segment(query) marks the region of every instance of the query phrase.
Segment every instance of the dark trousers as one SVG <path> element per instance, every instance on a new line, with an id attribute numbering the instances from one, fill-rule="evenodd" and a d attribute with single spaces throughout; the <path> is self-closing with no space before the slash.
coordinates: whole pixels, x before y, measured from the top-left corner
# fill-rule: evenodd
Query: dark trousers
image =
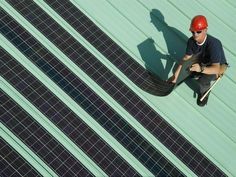
<path id="1" fill-rule="evenodd" d="M 216 75 L 215 74 L 209 75 L 205 74 L 201 74 L 197 82 L 198 82 L 199 88 L 199 94 L 203 95 L 210 87 L 211 85 L 211 81 L 214 81 L 216 79 Z"/>

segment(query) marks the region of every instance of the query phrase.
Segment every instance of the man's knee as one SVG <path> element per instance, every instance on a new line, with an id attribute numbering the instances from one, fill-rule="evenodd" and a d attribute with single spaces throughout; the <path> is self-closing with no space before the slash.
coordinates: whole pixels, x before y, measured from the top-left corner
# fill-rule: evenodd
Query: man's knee
<path id="1" fill-rule="evenodd" d="M 211 82 L 212 80 L 213 82 L 216 78 L 216 77 L 215 73 L 214 75 L 210 75 L 202 74 L 202 75 L 198 80 L 199 88 L 199 92 L 202 93 L 203 93 L 210 88 Z"/>

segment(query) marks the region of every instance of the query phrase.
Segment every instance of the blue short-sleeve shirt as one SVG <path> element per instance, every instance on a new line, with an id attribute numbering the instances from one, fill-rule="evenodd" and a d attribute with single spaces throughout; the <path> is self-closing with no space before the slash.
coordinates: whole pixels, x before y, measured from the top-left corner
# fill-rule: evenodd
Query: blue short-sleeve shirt
<path id="1" fill-rule="evenodd" d="M 188 40 L 186 50 L 186 55 L 191 55 L 196 54 L 200 52 L 200 59 L 202 63 L 207 64 L 217 63 L 224 64 L 226 63 L 226 60 L 222 45 L 220 41 L 216 38 L 208 34 L 206 40 L 203 45 L 198 45 L 195 40 L 191 36 Z"/>

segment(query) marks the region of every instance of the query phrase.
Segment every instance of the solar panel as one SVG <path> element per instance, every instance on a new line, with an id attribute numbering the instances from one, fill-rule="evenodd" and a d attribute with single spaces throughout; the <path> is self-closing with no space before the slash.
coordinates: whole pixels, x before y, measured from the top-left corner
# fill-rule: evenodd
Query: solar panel
<path id="1" fill-rule="evenodd" d="M 69 95 L 85 110 L 121 143 L 125 147 L 151 171 L 155 174 L 160 174 L 160 175 L 168 173 L 173 176 L 183 176 L 166 158 L 144 139 L 141 135 L 125 122 L 121 116 L 117 114 L 114 110 L 77 77 L 62 64 L 26 31 L 21 27 L 11 18 L 4 13 L 2 16 L 4 15 L 3 22 L 9 22 L 4 24 L 1 30 L 3 35 L 4 35 L 30 59 L 34 63 Z M 47 89 L 40 91 L 40 93 L 44 93 L 45 98 L 44 102 L 37 99 L 37 102 L 44 103 L 44 106 L 48 108 L 51 106 L 55 105 L 54 110 L 58 109 L 63 110 L 64 116 L 69 114 L 58 102 L 56 99 L 52 99 L 52 95 L 45 94 Z M 30 89 L 22 93 L 37 106 L 40 107 L 34 100 L 39 93 L 33 94 L 34 90 Z M 49 110 L 45 110 L 39 109 L 53 119 L 55 111 Z M 70 118 L 70 122 L 65 122 L 60 129 L 65 129 L 62 127 L 66 125 L 67 128 L 71 121 L 76 125 L 80 124 Z M 32 81 L 28 83 L 33 88 L 38 91 L 39 85 L 31 85 L 31 83 L 36 83 Z M 77 132 L 76 136 L 85 132 Z M 99 159 L 95 162 L 102 163 Z M 26 95 L 30 92 L 30 97 Z M 45 101 L 48 97 L 50 101 Z M 60 123 L 63 122 L 61 116 Z M 18 91 L 25 90 L 21 88 Z M 25 41 L 21 39 L 27 39 Z M 54 120 L 54 121 L 56 125 L 56 120 Z M 75 137 L 71 139 L 75 140 Z M 113 156 L 110 153 L 109 156 Z"/>
<path id="2" fill-rule="evenodd" d="M 42 175 L 35 169 L 14 149 L 1 137 L 0 138 L 0 176 L 33 176 L 37 177 Z M 1 95 L 1 91 L 0 94 Z M 1 96 L 0 97 L 1 100 Z"/>
<path id="3" fill-rule="evenodd" d="M 84 176 L 92 176 L 92 174 L 77 160 L 61 145 L 57 141 L 54 137 L 44 130 L 44 128 L 40 125 L 24 110 L 18 105 L 7 95 L 2 91 L 0 91 L 0 97 L 2 106 L 5 111 L 0 117 L 3 124 L 10 130 L 36 154 L 49 166 L 60 176 L 74 176 L 82 174 Z M 15 69 L 22 69 L 15 65 Z M 9 59 L 6 55 L 1 55 L 5 57 Z M 17 77 L 11 78 L 13 81 Z M 2 54 L 2 50 L 0 50 L 1 54 Z M 8 74 L 11 75 L 10 71 Z"/>

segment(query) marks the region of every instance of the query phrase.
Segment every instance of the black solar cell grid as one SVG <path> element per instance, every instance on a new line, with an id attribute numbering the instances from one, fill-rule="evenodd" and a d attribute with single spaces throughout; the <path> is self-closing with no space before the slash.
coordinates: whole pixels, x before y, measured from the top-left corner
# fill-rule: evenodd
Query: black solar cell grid
<path id="1" fill-rule="evenodd" d="M 3 124 L 22 141 L 35 153 L 49 166 L 60 176 L 75 176 L 79 175 L 88 176 L 92 176 L 90 172 L 77 160 L 61 145 L 59 143 L 55 138 L 51 135 L 40 125 L 24 110 L 18 105 L 7 95 L 1 90 L 0 95 L 1 104 L 5 111 L 0 117 Z M 2 52 L 3 52 L 1 49 L 0 54 L 5 57 Z"/>
<path id="2" fill-rule="evenodd" d="M 1 137 L 0 140 L 0 175 L 1 177 L 20 176 L 25 176 L 29 177 L 34 176 L 42 176 L 38 171 L 27 162 L 24 158 Z M 0 90 L 0 92 L 0 96 L 2 93 Z"/>
<path id="3" fill-rule="evenodd" d="M 9 25 L 3 25 L 2 32 L 7 38 L 27 56 L 44 72 L 79 104 L 85 110 L 119 141 L 125 147 L 151 171 L 155 174 L 164 174 L 167 172 L 174 176 L 181 176 L 180 172 L 169 162 L 152 146 L 130 126 L 105 102 L 100 98 L 86 85 L 70 71 L 64 66 L 29 34 L 17 26 L 17 30 L 13 29 L 11 30 Z M 57 100 L 51 99 L 52 95 L 48 95 L 44 98 L 50 98 L 46 107 L 53 106 Z M 16 26 L 12 19 L 6 16 L 6 14 L 1 14 L 6 17 L 1 20 L 4 22 L 9 21 Z M 34 90 L 26 90 L 30 93 L 31 97 L 36 97 L 38 93 L 32 94 Z M 59 107 L 64 113 L 68 114 L 57 102 L 55 109 Z M 53 115 L 53 111 L 45 111 L 48 112 Z M 27 39 L 26 41 L 22 41 L 23 37 Z M 40 86 L 34 86 L 36 90 Z M 77 135 L 84 132 L 77 132 Z M 47 93 L 45 89 L 42 93 Z M 49 116 L 54 116 L 52 115 L 45 114 Z M 24 33 L 24 36 L 20 35 Z M 36 102 L 39 102 L 38 98 Z"/>

